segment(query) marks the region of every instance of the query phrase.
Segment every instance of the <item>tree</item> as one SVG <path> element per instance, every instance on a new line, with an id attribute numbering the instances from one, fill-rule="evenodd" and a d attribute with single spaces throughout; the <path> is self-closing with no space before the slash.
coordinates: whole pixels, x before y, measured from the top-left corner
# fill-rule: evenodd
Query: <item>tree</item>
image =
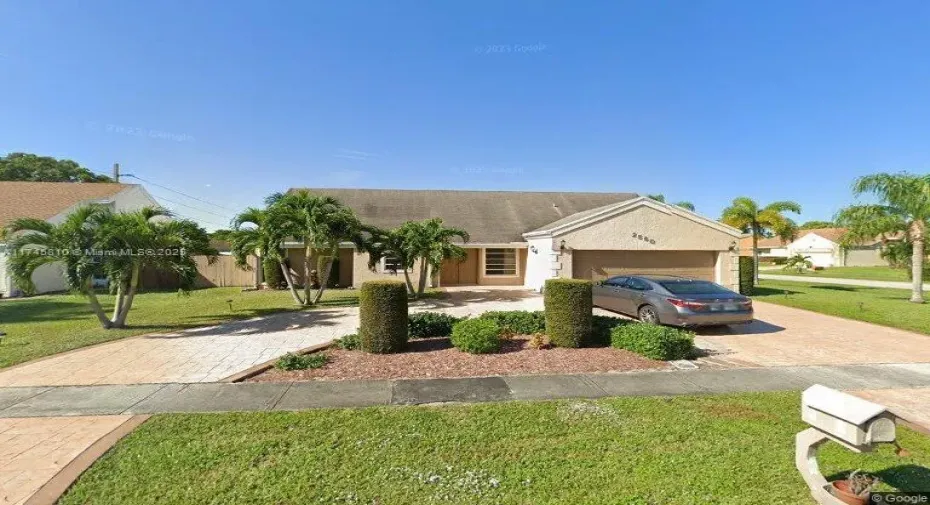
<path id="1" fill-rule="evenodd" d="M 440 270 L 443 260 L 450 259 L 462 260 L 466 257 L 465 249 L 452 242 L 457 238 L 465 242 L 469 241 L 469 234 L 463 229 L 444 226 L 441 218 L 433 218 L 422 221 L 408 221 L 399 227 L 389 231 L 373 230 L 367 249 L 369 253 L 369 268 L 375 268 L 382 258 L 389 257 L 397 261 L 403 270 L 409 293 L 418 297 L 423 295 L 430 272 Z M 418 285 L 414 290 L 409 274 L 419 260 Z"/>
<path id="2" fill-rule="evenodd" d="M 798 273 L 802 273 L 805 268 L 809 269 L 813 268 L 813 264 L 810 260 L 810 256 L 805 256 L 799 253 L 788 258 L 783 268 L 785 270 L 792 269 L 792 268 L 796 269 Z"/>
<path id="3" fill-rule="evenodd" d="M 109 218 L 110 210 L 101 205 L 89 205 L 78 209 L 69 215 L 59 224 L 52 224 L 41 219 L 23 218 L 15 220 L 6 227 L 6 234 L 9 239 L 9 267 L 15 284 L 27 294 L 36 292 L 31 276 L 40 266 L 58 263 L 62 265 L 66 283 L 68 288 L 87 297 L 92 310 L 104 328 L 110 328 L 112 323 L 106 315 L 93 289 L 93 277 L 105 275 L 99 259 L 85 252 L 96 250 L 100 242 L 96 232 L 101 222 Z"/>
<path id="4" fill-rule="evenodd" d="M 759 283 L 759 262 L 758 241 L 760 236 L 771 233 L 787 241 L 793 239 L 797 231 L 796 226 L 793 221 L 783 215 L 784 212 L 801 213 L 800 205 L 791 201 L 778 201 L 763 207 L 749 197 L 738 197 L 732 201 L 730 206 L 724 209 L 721 221 L 752 235 L 752 246 L 754 262 L 754 282 Z"/>
<path id="5" fill-rule="evenodd" d="M 142 271 L 147 268 L 176 273 L 180 282 L 179 291 L 186 293 L 192 289 L 198 276 L 198 268 L 193 256 L 198 255 L 207 256 L 209 263 L 215 262 L 218 252 L 211 246 L 208 232 L 191 220 L 172 220 L 170 212 L 162 208 L 147 207 L 136 211 L 111 214 L 109 218 L 102 221 L 99 231 L 101 249 L 107 253 L 103 259 L 103 267 L 116 293 L 112 322 L 112 326 L 118 328 L 124 327 L 129 312 L 133 304 Z"/>
<path id="6" fill-rule="evenodd" d="M 105 329 L 124 327 L 136 293 L 142 270 L 147 267 L 175 272 L 181 280 L 180 290 L 185 292 L 192 288 L 198 274 L 193 255 L 204 254 L 215 260 L 216 251 L 210 248 L 208 234 L 194 222 L 185 220 L 177 221 L 168 219 L 169 214 L 161 209 L 149 208 L 127 213 L 114 213 L 105 206 L 89 205 L 78 209 L 56 225 L 37 219 L 26 218 L 14 221 L 8 228 L 11 249 L 10 268 L 15 282 L 28 293 L 36 290 L 31 278 L 36 269 L 47 264 L 61 264 L 64 268 L 65 278 L 69 288 L 87 297 L 93 311 Z M 93 278 L 107 276 L 117 291 L 112 319 L 105 314 L 93 288 Z"/>
<path id="7" fill-rule="evenodd" d="M 823 221 L 814 220 L 805 222 L 797 227 L 801 230 L 817 229 L 828 228 L 833 228 L 837 227 L 835 223 L 831 221 Z"/>
<path id="8" fill-rule="evenodd" d="M 840 210 L 835 220 L 848 229 L 843 240 L 848 243 L 870 240 L 880 237 L 884 240 L 893 237 L 903 237 L 904 241 L 910 243 L 912 249 L 911 261 L 912 292 L 910 302 L 923 303 L 923 268 L 925 257 L 925 242 L 927 226 L 930 219 L 930 175 L 917 175 L 904 172 L 896 174 L 881 173 L 860 177 L 854 183 L 852 189 L 855 196 L 871 195 L 877 198 L 880 203 L 872 204 L 853 205 Z"/>
<path id="9" fill-rule="evenodd" d="M 352 210 L 334 198 L 327 196 L 315 195 L 306 190 L 294 191 L 273 200 L 268 209 L 268 224 L 277 243 L 282 243 L 286 238 L 302 243 L 304 254 L 304 293 L 302 299 L 293 284 L 289 271 L 285 271 L 285 278 L 297 303 L 301 305 L 313 305 L 319 302 L 329 281 L 334 260 L 338 255 L 339 245 L 343 242 L 352 242 L 361 249 L 366 249 L 366 240 L 363 234 L 366 229 Z M 315 273 L 320 274 L 319 287 L 314 295 L 311 279 L 313 271 L 313 259 L 317 259 Z"/>
<path id="10" fill-rule="evenodd" d="M 264 261 L 271 261 L 278 265 L 283 275 L 288 274 L 288 267 L 282 252 L 281 243 L 282 237 L 271 229 L 268 210 L 251 207 L 236 216 L 233 220 L 233 229 L 228 236 L 231 253 L 235 260 L 238 267 L 249 270 L 248 257 L 254 254 L 259 257 L 259 264 L 264 266 Z M 303 304 L 299 297 L 295 297 L 295 303 Z M 293 296 L 296 292 L 295 288 L 289 284 Z M 286 281 L 291 282 L 290 276 L 285 276 Z"/>
<path id="11" fill-rule="evenodd" d="M 59 160 L 54 158 L 25 153 L 12 153 L 0 158 L 0 181 L 62 182 L 114 182 L 108 176 L 95 174 L 88 169 L 71 160 L 63 159 Z"/>
<path id="12" fill-rule="evenodd" d="M 680 207 L 693 212 L 696 210 L 694 204 L 688 201 L 682 201 L 671 204 Z M 662 203 L 666 203 L 666 197 L 662 194 L 655 194 L 651 195 L 647 195 L 647 197 L 654 200 Z"/>

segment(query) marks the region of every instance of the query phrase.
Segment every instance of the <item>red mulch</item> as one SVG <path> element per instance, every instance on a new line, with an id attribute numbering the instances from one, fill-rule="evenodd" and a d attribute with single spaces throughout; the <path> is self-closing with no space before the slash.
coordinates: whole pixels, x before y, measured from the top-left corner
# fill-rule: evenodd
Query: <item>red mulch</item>
<path id="1" fill-rule="evenodd" d="M 606 347 L 574 349 L 557 348 L 538 350 L 526 347 L 527 338 L 519 337 L 504 341 L 501 351 L 495 354 L 473 355 L 454 349 L 447 337 L 410 340 L 407 351 L 395 354 L 371 354 L 360 351 L 349 351 L 333 348 L 324 351 L 331 361 L 319 369 L 288 371 L 272 369 L 251 379 L 259 382 L 322 380 L 426 378 L 442 378 L 510 375 L 581 373 L 592 372 L 622 372 L 636 370 L 670 368 L 666 362 L 648 359 L 628 351 Z"/>

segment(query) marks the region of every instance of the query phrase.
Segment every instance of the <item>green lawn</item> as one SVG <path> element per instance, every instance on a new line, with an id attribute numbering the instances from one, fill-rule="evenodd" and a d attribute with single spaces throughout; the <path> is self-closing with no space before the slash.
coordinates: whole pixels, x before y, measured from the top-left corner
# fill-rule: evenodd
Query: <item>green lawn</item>
<path id="1" fill-rule="evenodd" d="M 592 401 L 517 402 L 460 406 L 320 410 L 291 413 L 253 413 L 156 416 L 99 460 L 61 500 L 62 504 L 234 503 L 267 504 L 342 503 L 409 505 L 435 503 L 464 504 L 701 504 L 814 504 L 794 465 L 794 435 L 805 426 L 799 421 L 799 393 L 752 394 L 658 398 L 617 398 Z M 930 439 L 902 428 L 898 430 L 900 443 L 911 455 L 899 458 L 888 445 L 870 454 L 854 454 L 830 442 L 822 451 L 821 466 L 827 476 L 860 469 L 880 475 L 885 490 L 930 490 Z"/>
<path id="2" fill-rule="evenodd" d="M 926 334 L 930 334 L 930 305 L 909 303 L 910 291 L 901 289 L 887 289 L 782 281 L 762 280 L 753 298 L 762 301 L 810 310 L 822 313 L 894 327 Z"/>
<path id="3" fill-rule="evenodd" d="M 8 333 L 0 345 L 0 368 L 41 357 L 93 344 L 146 333 L 211 325 L 227 320 L 248 318 L 278 312 L 298 309 L 288 291 L 260 291 L 242 292 L 240 288 L 212 288 L 193 291 L 187 296 L 172 292 L 143 293 L 136 297 L 128 319 L 129 329 L 103 330 L 84 297 L 73 295 L 50 295 L 0 301 L 0 330 Z M 357 303 L 357 293 L 353 290 L 329 290 L 324 293 L 323 306 L 351 305 Z M 101 301 L 108 309 L 112 306 L 113 296 L 101 296 Z M 232 299 L 232 311 L 227 301 Z"/>
<path id="4" fill-rule="evenodd" d="M 908 274 L 906 270 L 902 269 L 893 269 L 887 266 L 875 266 L 873 267 L 833 267 L 817 271 L 809 270 L 799 274 L 795 269 L 787 270 L 780 269 L 770 270 L 761 270 L 760 274 L 781 275 L 799 275 L 807 277 L 830 278 L 858 279 L 865 280 L 909 282 Z"/>

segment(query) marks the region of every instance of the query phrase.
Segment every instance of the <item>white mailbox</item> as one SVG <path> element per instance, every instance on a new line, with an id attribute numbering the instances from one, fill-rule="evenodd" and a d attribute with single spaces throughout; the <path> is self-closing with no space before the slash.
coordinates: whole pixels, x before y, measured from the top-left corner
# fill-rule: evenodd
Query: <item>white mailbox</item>
<path id="1" fill-rule="evenodd" d="M 829 485 L 821 473 L 817 461 L 817 451 L 821 445 L 831 440 L 835 441 L 855 452 L 870 451 L 876 443 L 895 443 L 895 416 L 888 411 L 886 407 L 821 385 L 815 385 L 802 392 L 801 418 L 812 427 L 796 434 L 796 466 L 810 489 L 815 500 L 822 505 L 841 505 L 845 504 L 828 491 Z"/>
<path id="2" fill-rule="evenodd" d="M 850 446 L 858 451 L 868 450 L 873 443 L 889 443 L 895 441 L 895 426 L 894 417 L 885 407 L 854 396 L 819 385 L 814 385 L 802 393 L 802 420 L 833 438 Z"/>

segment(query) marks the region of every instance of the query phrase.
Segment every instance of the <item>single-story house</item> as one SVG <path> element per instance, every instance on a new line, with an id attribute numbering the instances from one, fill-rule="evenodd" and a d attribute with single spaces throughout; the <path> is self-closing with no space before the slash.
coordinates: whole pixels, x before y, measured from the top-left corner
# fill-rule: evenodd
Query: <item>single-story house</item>
<path id="1" fill-rule="evenodd" d="M 463 245 L 468 256 L 462 261 L 446 261 L 438 271 L 430 272 L 429 285 L 436 287 L 479 285 L 510 285 L 539 290 L 546 279 L 558 277 L 596 280 L 623 273 L 664 273 L 709 280 L 734 288 L 738 282 L 738 243 L 741 231 L 690 211 L 630 193 L 540 192 L 305 188 L 314 193 L 334 197 L 355 211 L 364 223 L 387 229 L 396 227 L 405 222 L 440 217 L 446 225 L 466 229 L 471 239 Z M 358 251 L 350 244 L 343 244 L 333 275 L 338 286 L 358 286 L 366 280 L 402 276 L 394 271 L 389 257 L 372 271 L 368 266 L 368 254 Z M 293 272 L 302 273 L 303 256 L 299 244 L 292 244 L 288 256 Z"/>
<path id="2" fill-rule="evenodd" d="M 68 183 L 0 181 L 0 229 L 18 218 L 35 218 L 58 224 L 68 215 L 79 207 L 92 203 L 108 205 L 115 211 L 133 211 L 148 206 L 159 206 L 155 199 L 140 185 L 111 183 Z M 66 290 L 66 285 L 61 268 L 56 264 L 42 266 L 34 273 L 33 278 L 38 293 L 43 293 Z M 15 296 L 19 291 L 14 285 L 7 266 L 9 251 L 5 251 L 0 242 L 0 296 Z"/>
<path id="3" fill-rule="evenodd" d="M 851 266 L 880 266 L 888 264 L 885 260 L 881 258 L 882 240 L 878 238 L 846 248 L 841 245 L 842 236 L 846 233 L 846 228 L 822 228 L 816 229 L 801 230 L 797 239 L 787 244 L 776 238 L 759 239 L 760 258 L 786 258 L 799 254 L 810 257 L 811 263 L 816 267 Z M 741 254 L 752 255 L 752 237 L 743 237 L 741 241 Z"/>

